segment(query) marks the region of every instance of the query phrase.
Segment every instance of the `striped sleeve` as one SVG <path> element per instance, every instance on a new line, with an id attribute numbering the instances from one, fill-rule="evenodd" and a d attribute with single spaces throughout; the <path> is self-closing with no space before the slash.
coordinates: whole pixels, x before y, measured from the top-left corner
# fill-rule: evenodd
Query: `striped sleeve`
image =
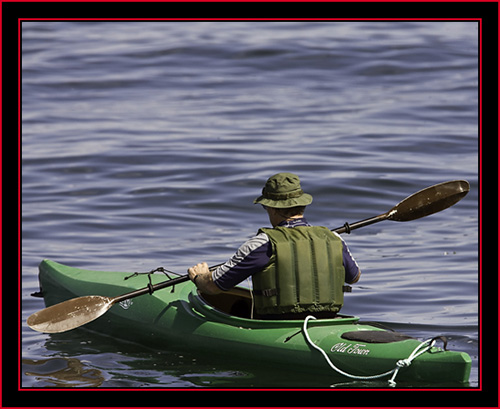
<path id="1" fill-rule="evenodd" d="M 226 291 L 232 288 L 239 283 L 255 273 L 261 271 L 269 262 L 272 252 L 271 244 L 268 237 L 265 233 L 261 233 L 247 240 L 227 262 L 212 272 L 212 277 L 215 284 L 222 290 Z"/>

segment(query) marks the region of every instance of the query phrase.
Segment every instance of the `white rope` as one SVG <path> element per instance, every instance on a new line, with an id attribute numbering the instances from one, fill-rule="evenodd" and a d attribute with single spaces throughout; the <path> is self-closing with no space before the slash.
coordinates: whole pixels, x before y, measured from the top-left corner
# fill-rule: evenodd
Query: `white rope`
<path id="1" fill-rule="evenodd" d="M 435 341 L 431 339 L 423 342 L 417 346 L 408 358 L 397 361 L 395 368 L 386 372 L 377 375 L 367 376 L 358 376 L 347 373 L 341 370 L 334 365 L 324 350 L 315 344 L 312 341 L 307 330 L 307 324 L 310 319 L 317 319 L 313 316 L 307 316 L 303 325 L 303 332 L 308 343 L 322 354 L 329 366 L 340 374 L 353 379 L 365 380 L 378 379 L 393 374 L 391 378 L 388 382 L 390 386 L 394 387 L 396 384 L 395 379 L 400 369 L 400 368 L 410 366 L 412 361 L 420 355 L 424 353 L 434 345 Z"/>
<path id="2" fill-rule="evenodd" d="M 253 287 L 253 283 L 251 282 L 249 276 L 247 279 L 247 284 L 248 284 L 251 297 L 251 304 L 250 315 L 250 319 L 253 319 L 254 317 L 254 310 L 255 304 L 254 300 Z"/>
<path id="3" fill-rule="evenodd" d="M 401 368 L 410 366 L 413 360 L 422 354 L 428 351 L 435 343 L 435 339 L 431 339 L 424 341 L 416 347 L 407 359 L 403 359 L 398 361 L 393 375 L 388 382 L 390 386 L 396 386 L 395 379 L 398 373 Z M 419 349 L 424 348 L 421 350 Z"/>

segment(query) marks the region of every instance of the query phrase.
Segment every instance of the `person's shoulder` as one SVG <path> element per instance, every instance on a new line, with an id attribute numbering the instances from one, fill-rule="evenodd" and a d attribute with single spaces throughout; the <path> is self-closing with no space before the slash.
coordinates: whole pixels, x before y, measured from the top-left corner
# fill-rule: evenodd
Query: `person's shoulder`
<path id="1" fill-rule="evenodd" d="M 242 244 L 241 248 L 250 249 L 252 250 L 256 248 L 264 245 L 268 243 L 269 241 L 269 236 L 264 232 L 259 231 L 258 233 L 250 238 L 244 243 Z"/>
<path id="2" fill-rule="evenodd" d="M 342 238 L 340 234 L 332 230 L 331 229 L 332 234 L 336 237 L 339 238 L 345 245 L 345 242 L 343 238 Z"/>
<path id="3" fill-rule="evenodd" d="M 269 236 L 264 232 L 259 232 L 254 236 L 250 239 L 250 240 L 257 243 L 261 243 L 263 244 L 269 242 Z"/>

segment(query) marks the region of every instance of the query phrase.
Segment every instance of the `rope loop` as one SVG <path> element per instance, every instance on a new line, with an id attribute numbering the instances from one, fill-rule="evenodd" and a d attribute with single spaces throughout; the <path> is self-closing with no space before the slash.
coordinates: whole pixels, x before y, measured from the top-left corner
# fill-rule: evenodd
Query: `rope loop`
<path id="1" fill-rule="evenodd" d="M 172 279 L 169 274 L 169 273 L 174 274 L 173 272 L 168 270 L 163 267 L 158 267 L 155 269 L 150 270 L 152 271 L 146 272 L 135 272 L 132 274 L 128 276 L 124 277 L 124 280 L 127 280 L 133 277 L 135 277 L 141 275 L 147 275 L 149 283 L 148 284 L 149 294 L 152 295 L 154 291 L 151 276 L 153 274 L 156 272 L 160 272 L 164 274 L 167 278 L 171 280 Z M 172 288 L 171 293 L 173 293 L 175 289 L 175 284 Z"/>
<path id="2" fill-rule="evenodd" d="M 411 361 L 407 359 L 402 359 L 397 362 L 396 365 L 401 368 L 410 366 L 411 365 Z"/>

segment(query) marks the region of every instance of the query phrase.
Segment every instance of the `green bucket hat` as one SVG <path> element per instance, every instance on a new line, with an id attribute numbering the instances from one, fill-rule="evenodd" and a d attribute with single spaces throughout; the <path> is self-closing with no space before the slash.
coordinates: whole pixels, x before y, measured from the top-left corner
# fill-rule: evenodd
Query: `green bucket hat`
<path id="1" fill-rule="evenodd" d="M 312 203 L 313 199 L 311 195 L 303 192 L 300 185 L 300 181 L 297 175 L 290 173 L 278 173 L 268 179 L 265 186 L 262 191 L 262 195 L 254 200 L 254 204 L 259 204 L 274 208 L 290 208 L 300 206 L 306 206 Z"/>

